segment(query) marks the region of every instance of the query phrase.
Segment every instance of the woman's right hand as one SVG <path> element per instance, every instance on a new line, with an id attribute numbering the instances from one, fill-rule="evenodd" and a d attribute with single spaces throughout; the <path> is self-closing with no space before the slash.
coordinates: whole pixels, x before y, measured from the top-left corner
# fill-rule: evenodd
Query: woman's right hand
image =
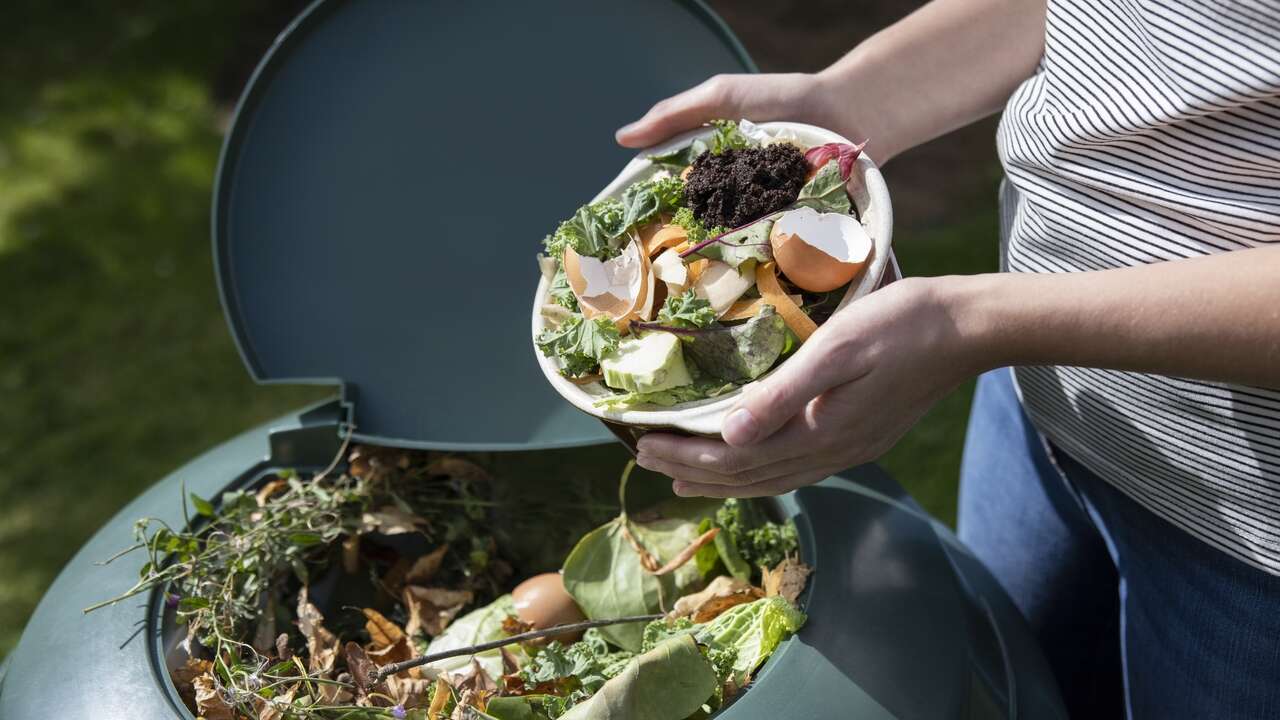
<path id="1" fill-rule="evenodd" d="M 698 127 L 714 119 L 748 119 L 755 122 L 782 120 L 804 122 L 833 130 L 847 137 L 859 139 L 858 128 L 841 127 L 830 108 L 829 95 L 822 90 L 823 81 L 818 75 L 801 73 L 782 74 L 736 74 L 716 75 L 693 88 L 658 102 L 641 118 L 617 131 L 616 140 L 623 146 L 637 148 L 652 146 L 681 132 Z"/>

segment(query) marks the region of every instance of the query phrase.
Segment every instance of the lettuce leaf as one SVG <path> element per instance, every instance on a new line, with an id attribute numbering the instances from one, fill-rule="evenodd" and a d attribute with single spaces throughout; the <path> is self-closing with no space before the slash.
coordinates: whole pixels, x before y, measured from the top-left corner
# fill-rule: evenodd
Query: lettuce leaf
<path id="1" fill-rule="evenodd" d="M 700 628 L 694 636 L 698 643 L 721 649 L 732 649 L 735 654 L 732 664 L 733 679 L 743 685 L 759 667 L 774 651 L 782 641 L 800 629 L 806 620 L 806 616 L 781 597 L 773 596 L 733 607 Z"/>
<path id="2" fill-rule="evenodd" d="M 649 404 L 667 407 L 686 402 L 690 402 L 718 396 L 738 388 L 736 384 L 711 381 L 696 381 L 691 384 L 651 393 L 627 393 L 608 396 L 594 402 L 595 407 L 610 409 L 619 409 Z"/>
<path id="3" fill-rule="evenodd" d="M 427 655 L 500 639 L 507 636 L 502 627 L 503 620 L 509 615 L 515 615 L 515 610 L 512 595 L 506 594 L 496 599 L 490 604 L 472 611 L 456 619 L 446 627 L 443 633 L 433 639 L 426 650 Z M 496 649 L 469 656 L 462 656 L 433 662 L 428 666 L 443 671 L 457 670 L 468 666 L 473 657 L 492 678 L 500 678 L 503 673 L 503 663 L 500 651 Z M 524 652 L 517 647 L 511 647 L 519 658 Z"/>

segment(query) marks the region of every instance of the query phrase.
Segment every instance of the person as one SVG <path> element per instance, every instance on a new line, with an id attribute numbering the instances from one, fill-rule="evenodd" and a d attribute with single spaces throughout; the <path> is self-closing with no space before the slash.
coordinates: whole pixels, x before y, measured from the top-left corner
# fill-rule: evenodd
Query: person
<path id="1" fill-rule="evenodd" d="M 1280 718 L 1280 158 L 1280 6 L 1274 2 L 934 0 L 816 74 L 723 75 L 662 101 L 616 135 L 622 146 L 641 148 L 717 117 L 801 121 L 869 141 L 869 155 L 880 161 L 1004 108 L 996 142 L 1006 175 L 1000 191 L 1002 270 L 992 275 L 904 278 L 860 299 L 830 319 L 777 372 L 750 387 L 725 420 L 721 440 L 652 433 L 639 440 L 638 464 L 669 476 L 678 495 L 755 496 L 781 494 L 882 455 L 938 400 L 975 375 L 978 380 L 962 464 L 958 533 L 1006 587 L 1039 637 L 1073 716 L 1089 718 Z"/>

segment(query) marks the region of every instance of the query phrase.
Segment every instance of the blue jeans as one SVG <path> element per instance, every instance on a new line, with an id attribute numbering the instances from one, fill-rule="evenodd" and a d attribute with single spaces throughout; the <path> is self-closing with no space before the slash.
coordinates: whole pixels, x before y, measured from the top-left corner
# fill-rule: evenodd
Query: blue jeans
<path id="1" fill-rule="evenodd" d="M 1018 403 L 1009 369 L 1001 369 L 981 376 L 974 399 L 962 463 L 958 531 L 964 541 L 1002 583 L 1033 628 L 1053 668 L 1072 718 L 1127 718 L 1134 720 L 1280 718 L 1280 579 L 1227 556 L 1153 514 L 1055 448 L 1048 449 Z"/>

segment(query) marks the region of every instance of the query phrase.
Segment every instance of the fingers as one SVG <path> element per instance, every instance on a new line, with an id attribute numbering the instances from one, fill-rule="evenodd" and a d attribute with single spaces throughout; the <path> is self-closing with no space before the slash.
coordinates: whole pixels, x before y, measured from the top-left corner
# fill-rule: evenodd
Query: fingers
<path id="1" fill-rule="evenodd" d="M 737 486 L 693 483 L 678 481 L 673 482 L 673 491 L 678 495 L 684 497 L 696 496 L 716 498 L 739 497 L 743 498 L 773 496 L 813 484 L 826 478 L 831 473 L 825 472 L 811 471 L 803 473 L 768 480 L 754 484 Z"/>
<path id="2" fill-rule="evenodd" d="M 771 436 L 802 411 L 809 402 L 825 391 L 838 384 L 855 379 L 847 376 L 849 369 L 840 362 L 839 354 L 827 346 L 829 337 L 816 334 L 794 356 L 786 361 L 771 375 L 745 388 L 742 398 L 726 417 L 722 426 L 722 437 L 729 445 L 740 448 L 750 446 Z"/>
<path id="3" fill-rule="evenodd" d="M 749 477 L 753 480 L 765 477 L 755 474 L 762 469 L 785 461 L 812 457 L 824 439 L 803 421 L 798 418 L 795 423 L 754 446 L 737 448 L 716 439 L 653 433 L 646 434 L 638 441 L 638 463 L 651 470 L 657 470 L 656 464 L 695 468 L 726 478 L 726 482 L 743 482 L 732 478 Z"/>
<path id="4" fill-rule="evenodd" d="M 680 484 L 710 485 L 729 487 L 744 487 L 801 474 L 807 474 L 816 471 L 814 459 L 807 457 L 787 459 L 746 471 L 730 474 L 720 473 L 705 467 L 684 465 L 661 458 L 650 457 L 644 468 L 663 474 Z"/>
<path id="5" fill-rule="evenodd" d="M 695 87 L 657 103 L 640 119 L 618 130 L 616 134 L 616 141 L 625 147 L 640 148 L 648 147 L 679 133 L 699 126 L 713 119 L 723 117 L 737 117 L 741 113 L 732 101 L 730 89 L 735 76 L 718 75 L 711 78 Z"/>

